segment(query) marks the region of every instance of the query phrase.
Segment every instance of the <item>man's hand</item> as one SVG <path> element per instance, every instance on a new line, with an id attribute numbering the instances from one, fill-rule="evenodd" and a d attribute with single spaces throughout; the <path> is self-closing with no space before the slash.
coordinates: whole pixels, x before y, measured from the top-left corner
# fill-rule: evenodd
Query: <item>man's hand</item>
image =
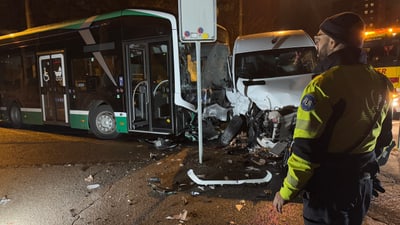
<path id="1" fill-rule="evenodd" d="M 275 197 L 273 201 L 273 205 L 277 212 L 282 213 L 282 208 L 284 204 L 286 204 L 287 201 L 282 198 L 279 192 L 280 191 L 276 192 Z"/>

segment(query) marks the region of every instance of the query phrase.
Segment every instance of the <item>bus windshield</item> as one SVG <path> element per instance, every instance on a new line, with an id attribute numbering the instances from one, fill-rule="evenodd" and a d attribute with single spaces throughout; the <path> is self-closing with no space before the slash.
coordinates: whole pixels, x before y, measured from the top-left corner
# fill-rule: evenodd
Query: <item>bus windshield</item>
<path id="1" fill-rule="evenodd" d="M 201 43 L 201 69 L 202 79 L 201 84 L 203 92 L 207 95 L 206 99 L 202 98 L 205 104 L 221 103 L 224 98 L 224 92 L 228 78 L 228 73 L 227 60 L 230 53 L 229 48 L 229 38 L 225 30 L 218 26 L 218 34 L 223 34 L 225 35 L 220 35 L 217 41 L 212 43 Z M 180 60 L 181 84 L 181 90 L 182 98 L 194 105 L 197 101 L 197 63 L 196 48 L 194 43 L 182 43 L 180 46 L 180 50 L 179 54 Z"/>
<path id="2" fill-rule="evenodd" d="M 395 36 L 386 37 L 377 39 L 366 40 L 364 44 L 364 48 L 367 54 L 368 61 L 372 66 L 377 67 L 397 66 L 400 65 L 400 55 L 399 38 Z"/>
<path id="3" fill-rule="evenodd" d="M 293 48 L 272 50 L 260 51 L 237 54 L 235 61 L 235 72 L 238 77 L 248 79 L 267 78 L 278 77 L 302 74 L 311 73 L 316 64 L 315 52 L 315 48 L 311 47 L 307 47 L 305 48 Z"/>
<path id="4" fill-rule="evenodd" d="M 399 28 L 381 28 L 365 32 L 365 39 L 363 48 L 366 54 L 368 63 L 372 65 L 375 69 L 386 76 L 393 84 L 396 90 L 397 94 L 393 100 L 392 104 L 393 112 L 400 112 L 399 98 L 397 97 L 399 93 L 400 89 L 400 45 L 399 41 L 400 37 L 398 34 L 400 30 Z"/>

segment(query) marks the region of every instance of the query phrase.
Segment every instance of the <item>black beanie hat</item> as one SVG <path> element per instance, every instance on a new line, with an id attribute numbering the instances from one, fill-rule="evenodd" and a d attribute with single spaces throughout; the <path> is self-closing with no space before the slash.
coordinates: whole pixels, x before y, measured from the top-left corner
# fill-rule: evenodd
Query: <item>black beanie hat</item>
<path id="1" fill-rule="evenodd" d="M 361 48 L 363 43 L 363 33 L 365 28 L 365 24 L 361 17 L 355 13 L 349 12 L 343 12 L 329 17 L 322 22 L 319 28 L 326 34 L 336 41 L 354 47 Z"/>

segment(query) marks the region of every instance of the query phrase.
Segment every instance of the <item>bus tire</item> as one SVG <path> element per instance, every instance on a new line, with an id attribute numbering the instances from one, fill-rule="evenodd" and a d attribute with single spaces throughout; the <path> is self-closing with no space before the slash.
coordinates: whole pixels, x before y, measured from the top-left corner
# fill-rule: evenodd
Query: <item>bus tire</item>
<path id="1" fill-rule="evenodd" d="M 9 121 L 12 127 L 17 129 L 22 127 L 22 116 L 20 107 L 15 103 L 13 103 L 9 108 Z"/>
<path id="2" fill-rule="evenodd" d="M 119 135 L 116 128 L 116 120 L 114 116 L 114 112 L 111 107 L 112 106 L 106 105 L 100 105 L 96 107 L 95 107 L 93 111 L 90 113 L 89 121 L 90 129 L 97 138 L 102 139 L 114 139 L 118 137 Z"/>
<path id="3" fill-rule="evenodd" d="M 230 144 L 230 143 L 233 139 L 239 132 L 241 129 L 243 125 L 244 119 L 240 116 L 234 116 L 228 124 L 228 125 L 224 131 L 221 135 L 219 141 L 222 146 L 226 146 Z"/>

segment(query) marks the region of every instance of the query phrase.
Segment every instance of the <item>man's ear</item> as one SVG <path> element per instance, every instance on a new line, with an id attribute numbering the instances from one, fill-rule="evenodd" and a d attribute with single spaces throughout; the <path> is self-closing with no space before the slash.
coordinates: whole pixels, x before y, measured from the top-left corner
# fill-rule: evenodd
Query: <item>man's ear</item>
<path id="1" fill-rule="evenodd" d="M 341 43 L 334 40 L 335 39 L 330 38 L 329 43 L 329 50 L 333 52 L 343 48 L 345 47 L 344 44 Z"/>
<path id="2" fill-rule="evenodd" d="M 329 38 L 329 45 L 331 49 L 332 49 L 336 48 L 339 43 L 334 40 L 335 39 Z"/>

